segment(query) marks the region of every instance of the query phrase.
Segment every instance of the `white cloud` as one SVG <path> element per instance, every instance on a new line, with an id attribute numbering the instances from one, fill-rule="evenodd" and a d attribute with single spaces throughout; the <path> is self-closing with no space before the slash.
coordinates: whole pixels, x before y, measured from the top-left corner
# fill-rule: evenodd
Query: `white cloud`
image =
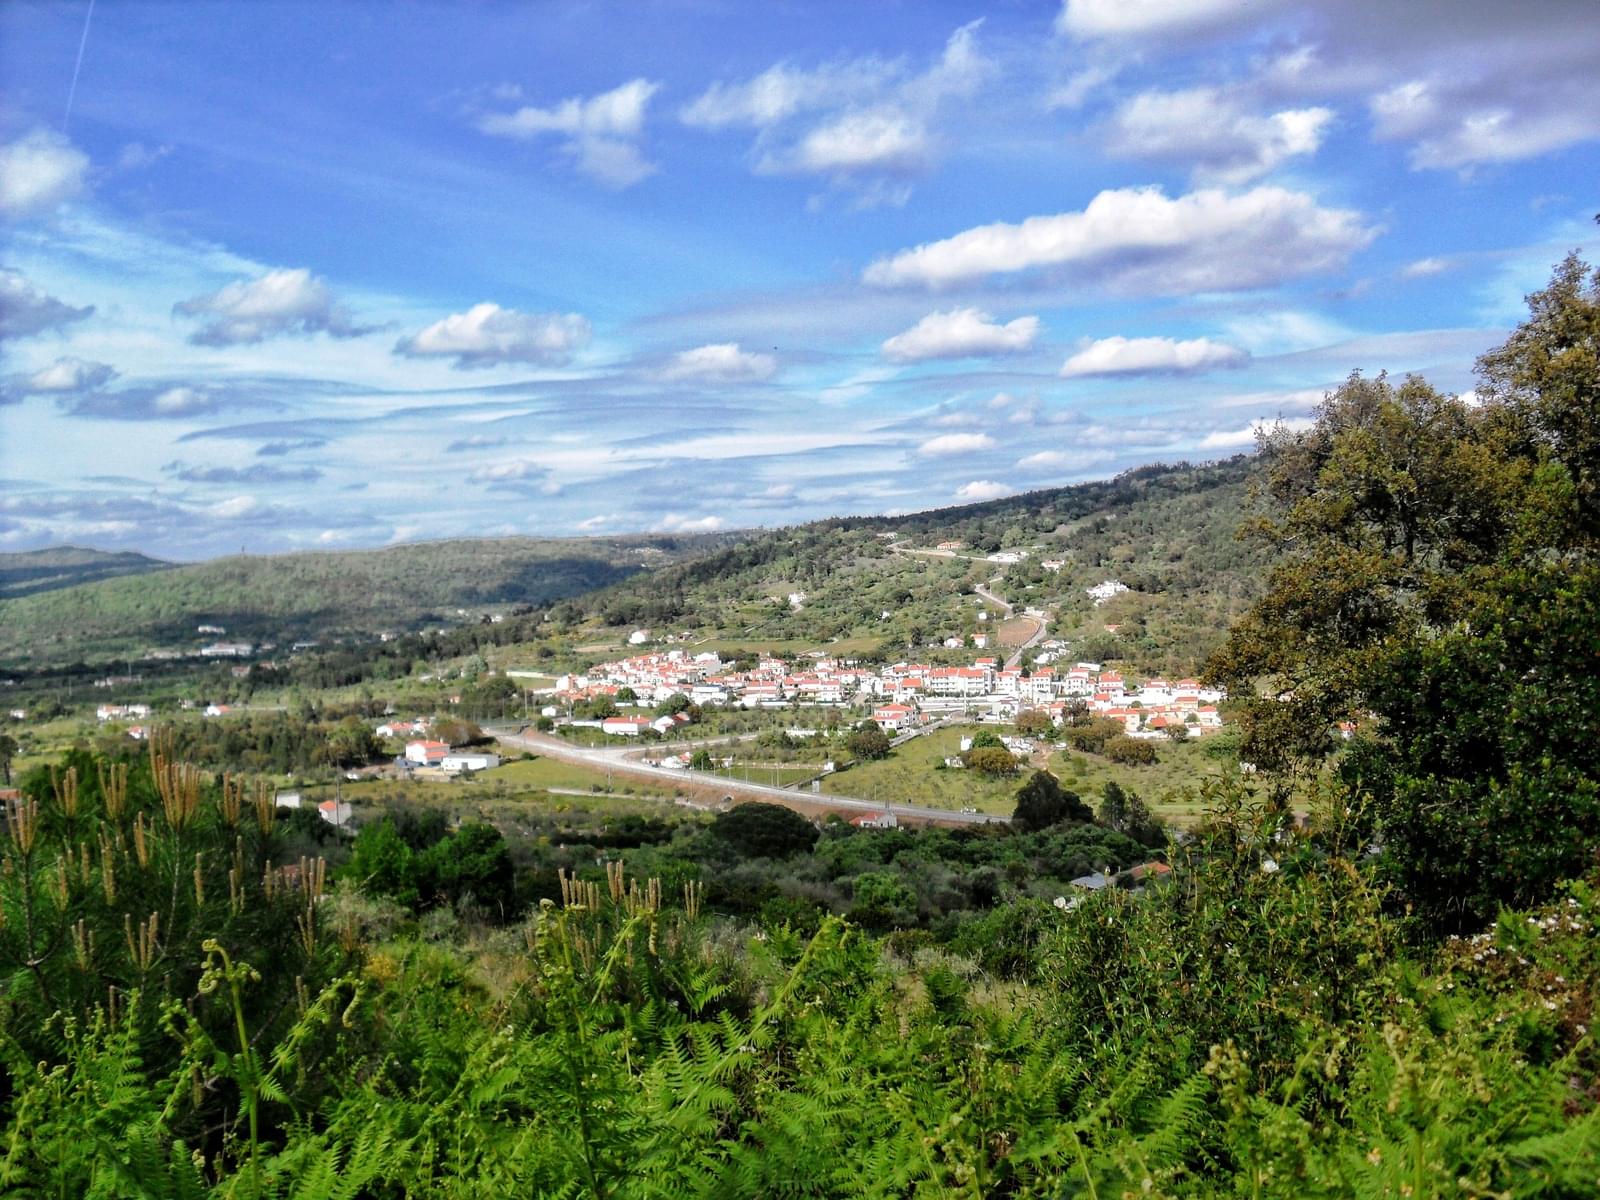
<path id="1" fill-rule="evenodd" d="M 658 170 L 644 158 L 636 143 L 643 133 L 648 106 L 661 84 L 638 77 L 610 91 L 585 98 L 571 97 L 551 107 L 525 106 L 509 113 L 489 113 L 478 118 L 477 128 L 485 134 L 526 140 L 551 135 L 562 138 L 562 151 L 572 158 L 580 171 L 608 187 L 620 189 L 634 185 Z"/>
<path id="2" fill-rule="evenodd" d="M 102 386 L 116 376 L 117 372 L 107 364 L 87 361 L 75 358 L 64 357 L 31 375 L 26 382 L 26 390 L 33 393 L 71 393 L 89 390 Z"/>
<path id="3" fill-rule="evenodd" d="M 0 341 L 36 335 L 88 317 L 95 312 L 94 306 L 73 307 L 46 293 L 20 272 L 0 267 Z"/>
<path id="4" fill-rule="evenodd" d="M 742 83 L 715 83 L 678 114 L 686 125 L 714 129 L 735 126 L 763 129 L 803 112 L 823 110 L 876 95 L 894 73 L 891 65 L 879 59 L 866 58 L 804 70 L 782 62 Z"/>
<path id="5" fill-rule="evenodd" d="M 0 214 L 13 219 L 21 219 L 50 211 L 82 191 L 90 160 L 67 139 L 47 129 L 37 128 L 15 141 L 0 147 Z"/>
<path id="6" fill-rule="evenodd" d="M 1071 452 L 1055 450 L 1036 452 L 1017 461 L 1016 466 L 1021 471 L 1056 471 L 1068 469 L 1082 469 L 1108 460 L 1110 456 L 1106 451 L 1100 450 Z"/>
<path id="7" fill-rule="evenodd" d="M 871 285 L 943 287 L 997 275 L 1054 267 L 1128 292 L 1161 295 L 1254 288 L 1342 266 L 1350 254 L 1370 243 L 1378 230 L 1363 225 L 1359 212 L 1321 207 L 1306 193 L 1263 186 L 1238 195 L 1207 188 L 1169 200 L 1158 187 L 1101 191 L 1083 211 L 1031 217 L 1019 224 L 999 223 L 978 227 L 877 260 L 863 274 Z"/>
<path id="8" fill-rule="evenodd" d="M 996 323 L 987 313 L 971 307 L 930 313 L 910 329 L 886 340 L 881 347 L 883 356 L 891 361 L 902 362 L 1013 353 L 1029 349 L 1037 336 L 1040 324 L 1037 316 L 1023 316 L 1004 324 Z"/>
<path id="9" fill-rule="evenodd" d="M 1188 32 L 1230 22 L 1240 17 L 1273 7 L 1273 0 L 1064 0 L 1057 22 L 1057 31 L 1081 38 L 1140 37 Z"/>
<path id="10" fill-rule="evenodd" d="M 712 532 L 720 529 L 726 524 L 720 516 L 711 515 L 695 518 L 676 513 L 666 513 L 659 523 L 659 528 L 673 532 Z"/>
<path id="11" fill-rule="evenodd" d="M 695 381 L 724 383 L 757 382 L 769 379 L 777 370 L 777 361 L 773 355 L 743 351 L 736 342 L 706 345 L 677 353 L 661 372 L 661 378 L 670 381 Z"/>
<path id="12" fill-rule="evenodd" d="M 486 367 L 513 362 L 558 366 L 569 361 L 575 352 L 587 344 L 591 335 L 590 323 L 579 314 L 524 313 L 485 301 L 462 313 L 452 314 L 397 342 L 394 352 L 410 357 L 453 357 L 457 368 Z"/>
<path id="13" fill-rule="evenodd" d="M 977 36 L 981 20 L 955 30 L 938 58 L 921 72 L 910 73 L 903 63 L 871 57 L 801 69 L 782 62 L 744 82 L 717 82 L 679 113 L 684 123 L 706 129 L 745 127 L 760 131 L 751 163 L 758 174 L 801 174 L 827 177 L 835 187 L 850 190 L 860 206 L 904 203 L 910 193 L 904 177 L 922 174 L 933 164 L 939 142 L 934 130 L 940 108 L 950 100 L 973 96 L 994 67 L 980 51 Z"/>
<path id="14" fill-rule="evenodd" d="M 1205 436 L 1196 443 L 1197 448 L 1205 450 L 1235 450 L 1254 445 L 1260 432 L 1280 426 L 1286 430 L 1298 431 L 1310 428 L 1314 421 L 1309 418 L 1292 418 L 1284 420 L 1262 417 L 1249 426 L 1239 429 L 1214 432 Z"/>
<path id="15" fill-rule="evenodd" d="M 178 386 L 161 391 L 150 400 L 150 407 L 155 413 L 165 416 L 177 416 L 194 415 L 213 411 L 217 406 L 216 398 L 206 390 L 185 386 Z"/>
<path id="16" fill-rule="evenodd" d="M 1446 259 L 1438 257 L 1427 257 L 1407 264 L 1401 269 L 1400 274 L 1402 278 L 1411 279 L 1429 277 L 1440 274 L 1450 269 L 1451 263 Z"/>
<path id="17" fill-rule="evenodd" d="M 959 487 L 954 494 L 955 498 L 966 501 L 983 501 L 995 499 L 1010 494 L 1012 489 L 1006 484 L 990 480 L 976 480 Z"/>
<path id="18" fill-rule="evenodd" d="M 264 507 L 256 497 L 249 495 L 240 495 L 210 506 L 209 514 L 221 520 L 236 520 L 256 514 Z"/>
<path id="19" fill-rule="evenodd" d="M 1191 166 L 1198 180 L 1240 185 L 1268 172 L 1290 157 L 1315 154 L 1333 114 L 1330 109 L 1319 107 L 1286 110 L 1266 115 L 1248 111 L 1238 96 L 1216 88 L 1200 87 L 1172 92 L 1145 91 L 1125 103 L 1109 121 L 1107 147 L 1112 154 L 1123 157 Z"/>
<path id="20" fill-rule="evenodd" d="M 1178 340 L 1163 337 L 1129 338 L 1114 336 L 1095 341 L 1066 360 L 1059 374 L 1065 377 L 1129 374 L 1181 374 L 1223 368 L 1243 367 L 1251 357 L 1244 350 L 1205 338 Z"/>
<path id="21" fill-rule="evenodd" d="M 874 170 L 892 173 L 916 173 L 926 165 L 930 149 L 929 135 L 921 122 L 893 109 L 879 109 L 845 114 L 813 130 L 804 137 L 787 164 L 775 161 L 767 169 L 787 169 L 816 174 L 848 174 Z"/>
<path id="22" fill-rule="evenodd" d="M 918 453 L 925 456 L 943 456 L 970 453 L 994 448 L 997 444 L 991 436 L 981 433 L 955 433 L 937 436 L 922 443 L 918 448 Z"/>
<path id="23" fill-rule="evenodd" d="M 253 280 L 237 280 L 214 292 L 177 303 L 172 310 L 177 314 L 200 318 L 206 322 L 188 339 L 197 345 L 230 346 L 258 343 L 269 337 L 295 333 L 308 334 L 323 332 L 335 337 L 351 337 L 370 331 L 357 328 L 348 312 L 336 303 L 327 282 L 304 268 L 272 270 Z"/>
<path id="24" fill-rule="evenodd" d="M 577 522 L 575 527 L 582 532 L 591 533 L 606 527 L 619 524 L 624 518 L 622 514 L 610 513 L 606 514 L 597 514 Z"/>

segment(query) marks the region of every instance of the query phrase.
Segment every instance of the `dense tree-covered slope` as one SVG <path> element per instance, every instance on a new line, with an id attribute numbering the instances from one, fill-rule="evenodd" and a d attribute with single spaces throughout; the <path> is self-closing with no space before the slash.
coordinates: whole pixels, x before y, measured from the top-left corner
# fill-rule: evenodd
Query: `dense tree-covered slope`
<path id="1" fill-rule="evenodd" d="M 0 554 L 0 597 L 13 598 L 115 577 L 153 572 L 169 568 L 172 564 L 134 552 L 108 552 L 72 546 L 63 546 L 33 551 Z"/>
<path id="2" fill-rule="evenodd" d="M 456 617 L 456 610 L 523 604 L 538 605 L 600 587 L 726 541 L 727 535 L 653 536 L 575 539 L 490 539 L 435 542 L 369 551 L 232 557 L 145 574 L 101 581 L 0 601 L 0 660 L 23 663 L 97 656 L 158 646 L 197 647 L 199 624 L 221 625 L 229 638 L 271 642 L 406 629 L 426 621 Z"/>

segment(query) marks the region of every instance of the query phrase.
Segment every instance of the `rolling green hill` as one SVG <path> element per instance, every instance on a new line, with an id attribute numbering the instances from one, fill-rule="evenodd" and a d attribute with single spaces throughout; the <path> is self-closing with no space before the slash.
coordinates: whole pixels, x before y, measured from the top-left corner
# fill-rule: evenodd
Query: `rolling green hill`
<path id="1" fill-rule="evenodd" d="M 169 569 L 173 564 L 132 552 L 108 552 L 71 546 L 65 546 L 32 551 L 0 554 L 0 599 L 14 598 L 100 580 Z"/>
<path id="2" fill-rule="evenodd" d="M 459 619 L 458 609 L 481 613 L 490 608 L 543 604 L 613 583 L 662 564 L 725 545 L 735 534 L 565 539 L 476 539 L 417 544 L 370 551 L 233 557 L 73 585 L 0 600 L 0 661 L 18 665 L 101 658 L 158 647 L 195 649 L 208 638 L 197 633 L 198 624 L 223 626 L 229 639 L 276 643 L 405 629 Z"/>
<path id="3" fill-rule="evenodd" d="M 1142 467 L 1108 480 L 1028 493 L 989 502 L 892 517 L 834 519 L 765 533 L 653 573 L 647 583 L 629 580 L 571 604 L 611 625 L 668 626 L 762 643 L 872 639 L 890 656 L 925 647 L 929 640 L 979 631 L 973 584 L 1000 577 L 996 590 L 1019 607 L 1039 607 L 1052 614 L 1052 632 L 1065 637 L 1078 655 L 1125 663 L 1140 670 L 1188 673 L 1218 643 L 1231 617 L 1256 595 L 1267 560 L 1261 549 L 1234 537 L 1247 505 L 1254 458 L 1242 456 L 1217 464 Z M 1118 578 L 1132 590 L 1097 609 L 1083 589 L 1108 578 Z M 986 561 L 988 553 L 1024 549 L 1028 558 L 1015 566 Z M 1043 560 L 1063 560 L 1058 572 L 1042 568 Z M 960 549 L 939 554 L 938 545 L 960 542 Z M 788 596 L 802 591 L 806 597 L 795 606 Z"/>

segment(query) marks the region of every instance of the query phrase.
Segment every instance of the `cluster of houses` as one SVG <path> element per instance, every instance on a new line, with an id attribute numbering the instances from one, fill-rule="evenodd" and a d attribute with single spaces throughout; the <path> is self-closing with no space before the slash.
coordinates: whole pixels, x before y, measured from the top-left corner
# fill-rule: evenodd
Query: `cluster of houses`
<path id="1" fill-rule="evenodd" d="M 557 679 L 552 699 L 568 705 L 601 697 L 615 698 L 628 688 L 642 705 L 653 705 L 679 694 L 697 705 L 785 708 L 795 704 L 840 706 L 873 704 L 872 719 L 888 733 L 906 732 L 939 715 L 964 714 L 998 722 L 1012 721 L 1022 709 L 1041 709 L 1062 725 L 1070 708 L 1084 707 L 1090 712 L 1123 721 L 1131 736 L 1161 737 L 1175 724 L 1200 735 L 1221 727 L 1218 705 L 1225 695 L 1194 680 L 1151 679 L 1131 689 L 1121 674 L 1084 661 L 1068 667 L 1005 668 L 995 657 L 979 657 L 969 666 L 936 666 L 903 662 L 879 668 L 818 653 L 797 662 L 764 656 L 749 670 L 734 670 L 715 653 L 673 650 L 625 658 Z M 623 716 L 597 723 L 607 732 L 629 735 L 651 728 L 667 733 L 674 718 Z M 560 710 L 553 704 L 547 714 L 554 717 Z"/>

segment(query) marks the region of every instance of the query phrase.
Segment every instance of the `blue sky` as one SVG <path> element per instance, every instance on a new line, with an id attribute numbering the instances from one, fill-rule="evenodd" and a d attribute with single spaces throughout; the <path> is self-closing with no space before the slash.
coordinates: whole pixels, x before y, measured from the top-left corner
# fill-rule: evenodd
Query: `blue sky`
<path id="1" fill-rule="evenodd" d="M 1283 0 L 1069 0 L 1064 4 L 430 4 L 13 3 L 0 21 L 0 550 L 77 543 L 189 559 L 236 551 L 363 547 L 434 537 L 710 529 L 783 524 L 834 514 L 908 511 L 1113 474 L 1137 462 L 1214 459 L 1248 447 L 1261 421 L 1300 422 L 1349 371 L 1421 372 L 1450 391 L 1471 388 L 1473 358 L 1499 340 L 1563 253 L 1594 241 L 1600 165 L 1600 23 L 1589 0 L 1294 3 Z"/>

